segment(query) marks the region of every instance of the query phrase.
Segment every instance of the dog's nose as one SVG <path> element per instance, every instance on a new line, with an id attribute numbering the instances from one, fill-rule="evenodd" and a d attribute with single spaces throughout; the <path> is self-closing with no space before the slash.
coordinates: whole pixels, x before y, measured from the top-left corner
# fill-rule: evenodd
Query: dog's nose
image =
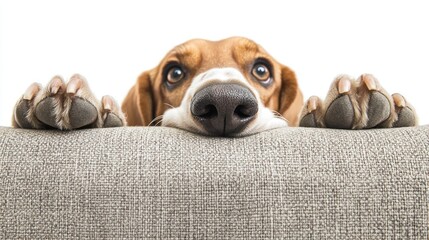
<path id="1" fill-rule="evenodd" d="M 211 134 L 219 136 L 227 136 L 242 131 L 255 116 L 258 111 L 258 105 L 256 97 L 254 95 L 249 89 L 237 84 L 215 84 L 204 88 L 197 92 L 193 97 L 191 103 L 191 112 L 195 119 L 200 122 L 205 129 Z"/>

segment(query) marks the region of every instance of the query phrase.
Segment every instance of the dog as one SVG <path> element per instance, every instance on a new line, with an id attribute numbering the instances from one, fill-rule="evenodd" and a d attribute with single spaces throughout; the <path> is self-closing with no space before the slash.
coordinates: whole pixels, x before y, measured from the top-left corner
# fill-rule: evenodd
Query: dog
<path id="1" fill-rule="evenodd" d="M 413 126 L 417 125 L 417 117 L 414 109 L 401 94 L 389 95 L 374 76 L 365 73 L 356 79 L 346 75 L 341 75 L 335 78 L 324 101 L 315 96 L 310 97 L 305 103 L 295 73 L 288 67 L 278 62 L 259 45 L 252 40 L 240 37 L 234 37 L 216 41 L 211 41 L 200 39 L 191 40 L 177 46 L 167 53 L 158 66 L 141 74 L 120 107 L 112 97 L 106 95 L 99 101 L 94 97 L 85 78 L 77 73 L 67 83 L 59 76 L 55 76 L 44 88 L 38 83 L 31 84 L 18 101 L 14 109 L 12 125 L 19 128 L 42 129 L 51 128 L 65 130 L 88 128 L 131 126 L 154 126 L 158 125 L 183 129 L 195 133 L 212 136 L 241 137 L 272 129 L 289 126 L 320 127 L 347 129 L 362 129 Z"/>

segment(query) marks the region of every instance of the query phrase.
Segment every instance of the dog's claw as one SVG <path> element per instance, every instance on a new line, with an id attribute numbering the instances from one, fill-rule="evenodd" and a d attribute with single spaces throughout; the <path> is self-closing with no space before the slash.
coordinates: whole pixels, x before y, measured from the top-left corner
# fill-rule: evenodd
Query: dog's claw
<path id="1" fill-rule="evenodd" d="M 350 92 L 351 88 L 351 83 L 350 79 L 346 77 L 342 77 L 338 82 L 338 90 L 339 94 L 344 94 Z"/>
<path id="2" fill-rule="evenodd" d="M 368 90 L 372 91 L 377 90 L 378 90 L 377 85 L 377 83 L 373 75 L 369 74 L 365 74 L 361 76 L 362 81 L 364 82 Z"/>
<path id="3" fill-rule="evenodd" d="M 25 100 L 32 100 L 40 90 L 41 89 L 41 85 L 37 83 L 33 83 L 28 87 L 24 93 L 22 98 Z"/>
<path id="4" fill-rule="evenodd" d="M 318 99 L 316 96 L 313 96 L 309 98 L 307 105 L 308 112 L 311 113 L 317 109 Z"/>
<path id="5" fill-rule="evenodd" d="M 105 112 L 111 112 L 114 105 L 114 103 L 113 99 L 109 96 L 108 97 L 107 95 L 102 97 L 102 107 Z"/>
<path id="6" fill-rule="evenodd" d="M 396 93 L 392 95 L 392 97 L 394 101 L 396 107 L 398 107 L 402 108 L 406 106 L 406 104 L 405 100 L 403 96 L 397 93 Z"/>
<path id="7" fill-rule="evenodd" d="M 82 87 L 84 79 L 81 75 L 77 74 L 76 74 L 72 76 L 67 84 L 67 93 L 70 94 L 76 94 L 78 90 Z"/>
<path id="8" fill-rule="evenodd" d="M 48 87 L 50 90 L 51 95 L 62 94 L 64 92 L 65 84 L 64 86 L 64 81 L 60 76 L 56 76 L 52 78 L 52 79 L 48 85 Z"/>

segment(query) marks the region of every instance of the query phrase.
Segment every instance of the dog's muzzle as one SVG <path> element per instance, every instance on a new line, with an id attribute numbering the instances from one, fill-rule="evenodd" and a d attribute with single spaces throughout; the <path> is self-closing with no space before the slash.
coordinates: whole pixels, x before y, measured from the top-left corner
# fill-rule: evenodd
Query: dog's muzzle
<path id="1" fill-rule="evenodd" d="M 193 96 L 190 108 L 193 116 L 204 128 L 209 134 L 220 136 L 228 136 L 240 132 L 255 118 L 258 111 L 258 103 L 256 98 L 252 92 L 247 88 L 237 84 L 215 84 L 206 87 L 200 90 Z"/>

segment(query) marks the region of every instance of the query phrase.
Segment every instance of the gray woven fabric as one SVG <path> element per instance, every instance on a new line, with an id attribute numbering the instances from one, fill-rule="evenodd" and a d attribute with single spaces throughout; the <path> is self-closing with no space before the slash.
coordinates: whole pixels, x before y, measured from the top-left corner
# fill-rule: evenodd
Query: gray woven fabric
<path id="1" fill-rule="evenodd" d="M 66 132 L 25 130 L 0 127 L 0 239 L 7 239 L 129 239 L 133 238 L 214 239 L 428 239 L 429 167 L 429 126 L 411 128 L 354 131 L 296 128 L 287 128 L 270 131 L 244 138 L 231 139 L 202 137 L 181 130 L 157 127 L 97 129 Z"/>

